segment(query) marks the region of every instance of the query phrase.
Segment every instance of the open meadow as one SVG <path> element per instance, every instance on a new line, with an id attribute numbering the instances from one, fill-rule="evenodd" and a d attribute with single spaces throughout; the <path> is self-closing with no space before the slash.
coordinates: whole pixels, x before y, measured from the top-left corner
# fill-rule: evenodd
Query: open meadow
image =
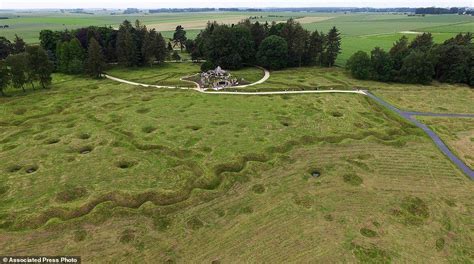
<path id="1" fill-rule="evenodd" d="M 332 261 L 374 263 L 405 262 L 469 262 L 473 257 L 472 224 L 474 187 L 471 181 L 448 160 L 422 131 L 389 112 L 365 96 L 354 94 L 288 95 L 266 96 L 210 95 L 193 91 L 165 90 L 137 87 L 106 80 L 98 80 L 55 74 L 51 88 L 16 94 L 8 91 L 13 96 L 0 98 L 0 157 L 2 161 L 0 183 L 0 254 L 81 255 L 84 262 L 108 261 L 113 262 L 235 262 Z M 315 78 L 324 78 L 336 85 L 366 86 L 346 77 L 342 70 L 312 68 Z M 176 83 L 182 71 L 195 71 L 194 65 L 165 64 L 168 75 L 149 80 Z M 453 102 L 463 106 L 468 88 L 460 87 L 451 91 Z M 145 80 L 153 75 L 146 69 L 122 72 L 118 68 L 113 74 L 139 75 Z M 366 82 L 378 88 L 376 94 L 399 89 L 374 82 Z M 310 85 L 310 67 L 297 76 Z M 296 82 L 288 77 L 288 82 L 278 81 L 284 90 Z M 465 155 L 472 155 L 472 150 L 461 149 Z M 465 125 L 449 124 L 463 130 Z"/>
<path id="2" fill-rule="evenodd" d="M 307 29 L 312 30 L 326 31 L 335 26 L 342 32 L 342 53 L 338 58 L 337 63 L 342 66 L 352 54 L 359 50 L 369 51 L 377 46 L 388 50 L 396 40 L 405 35 L 411 39 L 415 37 L 418 32 L 432 32 L 435 42 L 441 42 L 461 32 L 472 32 L 474 25 L 474 16 L 446 15 L 409 16 L 401 14 L 381 14 L 365 13 L 361 14 L 325 13 L 268 12 L 226 12 L 139 14 L 128 15 L 118 14 L 111 15 L 104 11 L 93 14 L 76 14 L 41 11 L 43 12 L 24 13 L 20 12 L 8 13 L 1 13 L 0 15 L 10 17 L 2 22 L 10 25 L 9 29 L 0 29 L 0 35 L 13 40 L 15 33 L 30 43 L 38 43 L 40 29 L 60 30 L 80 28 L 92 25 L 101 26 L 111 26 L 115 28 L 125 19 L 132 21 L 138 19 L 150 28 L 154 28 L 163 33 L 165 37 L 171 38 L 176 25 L 183 25 L 187 31 L 187 37 L 194 38 L 206 25 L 207 21 L 215 21 L 228 24 L 234 24 L 244 19 L 253 17 L 251 21 L 270 22 L 282 22 L 293 17 Z"/>

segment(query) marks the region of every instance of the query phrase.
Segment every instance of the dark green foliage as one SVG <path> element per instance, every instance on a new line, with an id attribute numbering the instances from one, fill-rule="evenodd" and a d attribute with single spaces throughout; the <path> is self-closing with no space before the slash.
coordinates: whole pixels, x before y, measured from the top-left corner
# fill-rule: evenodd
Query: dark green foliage
<path id="1" fill-rule="evenodd" d="M 135 42 L 133 32 L 132 33 L 133 28 L 129 21 L 125 20 L 120 26 L 117 36 L 117 58 L 119 63 L 125 66 L 134 66 L 138 65 L 139 59 L 138 48 Z"/>
<path id="2" fill-rule="evenodd" d="M 208 61 L 207 61 L 201 64 L 201 71 L 204 72 L 215 69 L 216 67 L 212 62 Z"/>
<path id="3" fill-rule="evenodd" d="M 271 67 L 278 69 L 285 67 L 299 67 L 316 63 L 327 66 L 333 66 L 338 54 L 340 53 L 340 35 L 336 27 L 332 28 L 328 34 L 329 37 L 321 33 L 317 32 L 312 33 L 304 29 L 299 23 L 290 18 L 286 23 L 275 23 L 274 21 L 269 29 L 268 23 L 263 25 L 257 22 L 252 24 L 248 19 L 234 26 L 222 25 L 215 23 L 208 23 L 207 27 L 197 37 L 193 45 L 193 49 L 189 49 L 192 53 L 193 60 L 203 58 L 209 61 L 214 65 L 218 65 L 224 68 L 231 69 L 236 69 L 240 68 L 245 64 L 253 64 L 256 62 L 262 66 Z M 278 59 L 278 64 L 274 60 L 268 61 L 265 57 L 276 57 L 280 58 L 282 54 L 266 56 L 262 50 L 264 48 L 269 51 L 267 47 L 262 47 L 263 41 L 271 36 L 280 37 L 286 41 L 287 47 L 286 61 Z M 278 53 L 282 53 L 279 48 Z"/>
<path id="4" fill-rule="evenodd" d="M 39 46 L 28 46 L 26 49 L 28 60 L 28 64 L 30 68 L 32 73 L 30 78 L 34 78 L 40 82 L 43 88 L 45 88 L 51 83 L 52 79 L 51 75 L 53 71 L 54 67 L 52 63 L 49 59 L 47 54 L 45 50 Z"/>
<path id="5" fill-rule="evenodd" d="M 287 64 L 287 60 L 288 46 L 285 40 L 278 36 L 272 36 L 268 37 L 264 39 L 260 46 L 259 50 L 257 54 L 257 62 L 262 66 L 266 68 L 274 70 L 279 69 L 285 68 Z"/>
<path id="6" fill-rule="evenodd" d="M 474 56 L 474 46 L 468 40 L 468 44 L 463 44 L 463 42 L 458 42 L 453 39 L 447 41 L 442 45 L 435 48 L 434 52 L 436 60 L 437 60 L 435 77 L 442 82 L 457 83 L 465 83 L 469 84 L 471 82 Z M 460 38 L 463 35 L 458 35 L 457 38 Z"/>
<path id="7" fill-rule="evenodd" d="M 464 83 L 474 86 L 474 46 L 471 41 L 473 37 L 471 33 L 463 34 L 461 33 L 439 45 L 434 45 L 432 36 L 429 32 L 418 36 L 408 45 L 408 39 L 404 36 L 394 44 L 388 55 L 378 47 L 371 51 L 371 70 L 370 79 L 387 82 L 392 81 L 411 83 L 429 84 L 433 78 L 441 82 L 458 83 Z M 362 75 L 360 71 L 365 68 L 365 61 L 361 52 L 358 52 L 349 59 L 347 66 L 355 78 L 361 79 L 365 79 L 365 71 Z"/>
<path id="8" fill-rule="evenodd" d="M 41 30 L 40 33 L 40 41 L 41 47 L 45 50 L 49 50 L 53 52 L 54 55 L 56 52 L 57 43 L 63 40 L 61 37 L 62 33 L 60 32 L 54 32 L 50 30 Z"/>
<path id="9" fill-rule="evenodd" d="M 2 36 L 0 36 L 0 60 L 2 60 L 9 56 L 12 52 L 12 45 L 10 41 L 4 37 Z"/>
<path id="10" fill-rule="evenodd" d="M 317 63 L 318 65 L 322 66 L 324 57 L 323 54 L 326 48 L 327 41 L 326 37 L 324 33 L 320 33 L 316 30 L 311 34 L 310 38 L 308 54 L 312 61 Z"/>
<path id="11" fill-rule="evenodd" d="M 301 26 L 301 24 L 290 18 L 282 28 L 280 36 L 286 40 L 288 47 L 288 65 L 293 67 L 297 66 L 300 67 L 307 64 L 310 59 L 307 55 L 308 51 L 308 45 L 310 37 L 310 33 Z"/>
<path id="12" fill-rule="evenodd" d="M 225 25 L 209 24 L 207 28 L 200 35 L 196 40 L 201 49 L 206 54 L 206 59 L 213 63 L 227 69 L 237 69 L 243 67 L 244 63 L 249 63 L 255 53 L 253 48 L 254 44 L 251 38 L 250 31 L 248 28 L 240 25 L 232 27 Z"/>
<path id="13" fill-rule="evenodd" d="M 11 80 L 10 70 L 8 69 L 7 65 L 4 61 L 0 61 L 0 94 L 3 95 L 4 95 L 4 89 L 10 84 Z"/>
<path id="14" fill-rule="evenodd" d="M 375 49 L 371 51 L 371 68 L 372 66 L 371 73 L 372 79 L 379 81 L 387 82 L 392 80 L 392 75 L 393 63 L 389 54 L 382 49 L 378 47 L 375 48 Z"/>
<path id="15" fill-rule="evenodd" d="M 186 31 L 183 29 L 185 28 L 180 25 L 178 25 L 175 30 L 174 34 L 173 35 L 173 41 L 175 46 L 179 44 L 181 50 L 182 52 L 185 45 L 187 39 L 186 35 Z"/>
<path id="16" fill-rule="evenodd" d="M 371 61 L 369 56 L 366 52 L 362 51 L 357 52 L 351 56 L 347 62 L 346 67 L 351 73 L 355 78 L 365 80 L 365 79 L 369 79 L 371 71 Z"/>
<path id="17" fill-rule="evenodd" d="M 20 88 L 24 90 L 22 91 L 25 91 L 24 86 L 27 81 L 27 77 L 26 75 L 28 71 L 29 66 L 28 65 L 28 58 L 26 53 L 22 53 L 18 54 L 14 54 L 7 57 L 6 62 L 10 69 L 12 83 L 14 87 L 19 89 Z"/>
<path id="18" fill-rule="evenodd" d="M 89 42 L 88 53 L 86 65 L 86 69 L 90 76 L 97 78 L 101 76 L 103 70 L 104 70 L 105 66 L 104 55 L 103 57 L 102 49 L 99 44 L 95 39 L 96 38 L 92 38 Z"/>
<path id="19" fill-rule="evenodd" d="M 430 50 L 433 46 L 434 45 L 433 38 L 431 34 L 432 33 L 424 33 L 420 35 L 418 35 L 410 44 L 408 49 L 422 51 L 426 52 Z"/>
<path id="20" fill-rule="evenodd" d="M 432 80 L 434 73 L 434 67 L 432 62 L 431 57 L 428 53 L 420 51 L 412 51 L 408 56 L 403 59 L 403 64 L 400 70 L 400 80 L 407 83 L 414 83 L 429 84 Z"/>
<path id="21" fill-rule="evenodd" d="M 410 53 L 410 49 L 408 47 L 408 39 L 406 36 L 402 36 L 393 46 L 390 50 L 389 53 L 392 59 L 393 63 L 393 69 L 398 72 L 401 68 L 403 63 L 403 59 Z"/>
<path id="22" fill-rule="evenodd" d="M 76 37 L 70 41 L 58 42 L 56 50 L 56 54 L 58 71 L 65 73 L 72 74 L 79 74 L 84 72 L 84 64 L 83 62 L 85 58 L 85 53 L 78 39 Z"/>
<path id="23" fill-rule="evenodd" d="M 330 67 L 333 66 L 338 55 L 341 51 L 341 39 L 340 34 L 336 27 L 333 27 L 329 32 L 327 36 L 327 46 L 325 54 L 326 65 Z"/>
<path id="24" fill-rule="evenodd" d="M 264 25 L 260 24 L 257 20 L 255 23 L 250 25 L 250 31 L 252 38 L 254 42 L 254 48 L 255 50 L 259 50 L 260 45 L 267 36 L 267 34 L 268 28 Z"/>
<path id="25" fill-rule="evenodd" d="M 12 48 L 14 54 L 16 54 L 20 53 L 25 52 L 26 48 L 26 44 L 23 39 L 19 37 L 19 36 L 15 34 L 15 39 Z"/>

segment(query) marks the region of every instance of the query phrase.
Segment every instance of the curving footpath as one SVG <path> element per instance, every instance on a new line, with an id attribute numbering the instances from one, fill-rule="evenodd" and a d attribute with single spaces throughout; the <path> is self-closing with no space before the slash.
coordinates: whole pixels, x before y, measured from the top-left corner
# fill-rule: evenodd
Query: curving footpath
<path id="1" fill-rule="evenodd" d="M 427 116 L 442 117 L 465 118 L 474 118 L 474 114 L 464 114 L 448 113 L 444 114 L 440 113 L 418 112 L 403 111 L 397 108 L 366 90 L 317 90 L 293 91 L 254 92 L 221 91 L 207 91 L 201 88 L 197 82 L 184 79 L 195 75 L 186 76 L 179 79 L 182 81 L 192 83 L 197 86 L 193 88 L 174 86 L 163 86 L 146 84 L 129 81 L 104 74 L 102 76 L 108 79 L 136 86 L 172 89 L 194 90 L 198 92 L 208 94 L 223 95 L 272 95 L 295 94 L 306 94 L 329 93 L 348 93 L 365 95 L 377 102 L 381 105 L 402 117 L 405 120 L 415 125 L 420 128 L 432 139 L 435 144 L 442 152 L 446 156 L 462 171 L 474 181 L 474 171 L 455 155 L 438 136 L 437 134 L 426 125 L 417 120 L 414 116 Z M 262 68 L 265 73 L 264 77 L 259 81 L 246 85 L 231 87 L 234 88 L 242 88 L 264 83 L 270 76 L 270 72 L 267 70 Z"/>

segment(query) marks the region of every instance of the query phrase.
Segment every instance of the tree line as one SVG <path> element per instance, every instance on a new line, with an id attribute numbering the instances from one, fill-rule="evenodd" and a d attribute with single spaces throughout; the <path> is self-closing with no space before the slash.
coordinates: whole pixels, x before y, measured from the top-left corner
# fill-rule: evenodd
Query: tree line
<path id="1" fill-rule="evenodd" d="M 424 33 L 417 36 L 413 41 L 409 42 L 407 37 L 404 36 L 394 43 L 393 47 L 387 52 L 378 47 L 374 48 L 370 53 L 370 55 L 363 51 L 359 51 L 352 55 L 348 61 L 346 66 L 353 76 L 358 79 L 368 79 L 386 82 L 395 82 L 410 83 L 429 84 L 433 79 L 441 82 L 454 83 L 463 83 L 474 87 L 474 45 L 472 42 L 473 37 L 471 33 L 464 34 L 460 33 L 454 37 L 447 40 L 441 44 L 435 44 L 431 33 Z"/>
<path id="2" fill-rule="evenodd" d="M 37 45 L 27 46 L 23 40 L 16 35 L 13 44 L 4 37 L 0 37 L 0 94 L 4 96 L 6 87 L 11 85 L 15 88 L 25 90 L 25 85 L 30 84 L 34 90 L 35 86 L 38 81 L 42 88 L 46 88 L 50 84 L 52 79 L 51 75 L 54 69 L 52 62 L 48 58 L 47 52 L 41 47 Z"/>
<path id="3" fill-rule="evenodd" d="M 58 31 L 44 30 L 40 32 L 40 39 L 42 47 L 49 51 L 52 59 L 55 63 L 57 71 L 70 74 L 77 74 L 87 72 L 94 76 L 101 74 L 93 69 L 103 68 L 103 65 L 95 64 L 91 62 L 113 63 L 117 62 L 122 65 L 128 67 L 150 65 L 156 62 L 163 62 L 168 54 L 168 50 L 165 40 L 162 35 L 153 29 L 149 30 L 137 20 L 134 25 L 126 19 L 120 26 L 118 30 L 108 27 L 93 27 L 83 28 L 72 31 Z M 90 52 L 91 43 L 94 43 L 94 50 Z"/>
<path id="4" fill-rule="evenodd" d="M 310 65 L 333 66 L 337 57 L 341 50 L 341 39 L 339 31 L 334 27 L 326 33 L 316 31 L 311 32 L 303 28 L 300 23 L 292 19 L 284 23 L 262 24 L 258 22 L 252 23 L 247 19 L 235 25 L 228 25 L 209 22 L 204 30 L 200 32 L 195 40 L 187 40 L 185 46 L 193 61 L 207 60 L 202 66 L 203 70 L 219 66 L 229 69 L 237 69 L 242 67 L 246 64 L 256 64 L 271 69 L 281 69 L 287 67 L 297 67 Z"/>

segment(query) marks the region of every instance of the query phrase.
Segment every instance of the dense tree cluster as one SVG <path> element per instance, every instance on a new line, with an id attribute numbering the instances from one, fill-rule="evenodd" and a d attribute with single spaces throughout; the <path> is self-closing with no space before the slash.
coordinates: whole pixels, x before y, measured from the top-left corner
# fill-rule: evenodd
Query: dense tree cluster
<path id="1" fill-rule="evenodd" d="M 334 27 L 326 34 L 317 31 L 311 32 L 305 29 L 295 20 L 291 19 L 284 23 L 261 24 L 258 22 L 252 23 L 247 19 L 235 25 L 223 25 L 216 23 L 208 23 L 207 27 L 198 35 L 195 41 L 190 40 L 186 41 L 186 49 L 191 54 L 191 58 L 196 61 L 203 59 L 207 60 L 204 68 L 219 65 L 228 69 L 242 68 L 244 64 L 257 64 L 274 69 L 286 67 L 297 67 L 311 65 L 333 66 L 340 51 L 341 38 L 338 30 Z"/>
<path id="2" fill-rule="evenodd" d="M 40 33 L 40 41 L 43 48 L 48 51 L 51 60 L 55 61 L 56 71 L 65 73 L 74 74 L 87 72 L 94 76 L 98 74 L 92 74 L 97 68 L 101 68 L 104 63 L 113 63 L 117 62 L 128 67 L 136 66 L 151 65 L 156 61 L 163 62 L 167 56 L 168 52 L 165 40 L 162 35 L 153 29 L 149 30 L 137 20 L 134 26 L 126 19 L 120 26 L 118 30 L 108 27 L 96 27 L 92 26 L 71 31 L 60 31 L 42 30 Z M 102 61 L 101 65 L 95 64 L 94 68 L 89 68 L 92 61 L 98 62 L 99 57 Z M 94 43 L 94 51 L 89 50 L 92 43 Z M 98 50 L 95 44 L 100 45 Z M 96 56 L 91 59 L 90 56 Z"/>
<path id="3" fill-rule="evenodd" d="M 431 33 L 425 33 L 418 36 L 411 42 L 404 36 L 395 42 L 389 53 L 378 47 L 374 48 L 371 52 L 370 55 L 363 51 L 359 51 L 351 56 L 346 65 L 354 77 L 360 79 L 369 79 L 387 82 L 398 82 L 428 84 L 434 79 L 441 82 L 456 83 L 463 83 L 474 86 L 474 45 L 472 42 L 473 37 L 470 33 L 464 34 L 461 33 L 441 44 L 434 44 Z"/>
<path id="4" fill-rule="evenodd" d="M 25 85 L 30 84 L 34 89 L 34 83 L 39 82 L 42 87 L 45 88 L 50 84 L 52 79 L 51 75 L 54 69 L 53 64 L 49 59 L 46 51 L 41 46 L 26 46 L 16 51 L 21 51 L 10 54 L 4 60 L 0 60 L 0 94 L 4 96 L 4 91 L 6 87 L 11 84 L 15 88 L 25 90 Z"/>

